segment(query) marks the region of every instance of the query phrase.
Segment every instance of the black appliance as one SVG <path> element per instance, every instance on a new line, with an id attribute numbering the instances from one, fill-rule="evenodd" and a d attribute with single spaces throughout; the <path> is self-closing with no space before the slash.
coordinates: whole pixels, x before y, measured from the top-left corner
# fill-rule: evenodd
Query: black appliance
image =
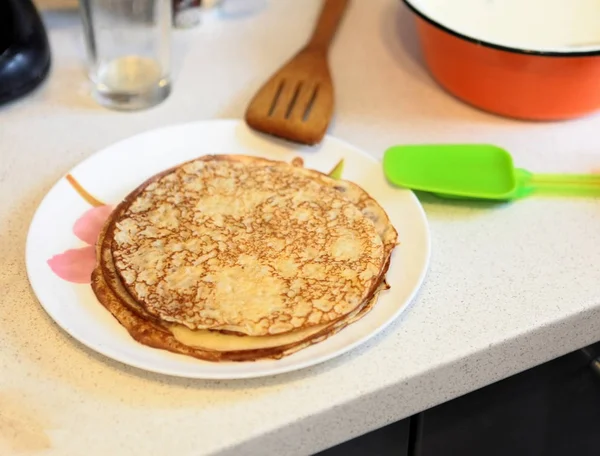
<path id="1" fill-rule="evenodd" d="M 31 0 L 0 0 L 0 104 L 11 101 L 28 93 L 40 84 L 48 74 L 51 60 L 49 44 L 45 28 L 37 10 Z"/>

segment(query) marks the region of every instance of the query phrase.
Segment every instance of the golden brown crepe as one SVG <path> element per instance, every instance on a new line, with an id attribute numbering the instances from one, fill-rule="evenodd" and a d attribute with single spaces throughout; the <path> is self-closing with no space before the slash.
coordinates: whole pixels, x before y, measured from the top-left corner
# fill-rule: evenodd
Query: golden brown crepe
<path id="1" fill-rule="evenodd" d="M 127 197 L 107 222 L 98 245 L 99 264 L 93 276 L 93 289 L 102 303 L 138 341 L 147 345 L 208 360 L 249 360 L 286 355 L 326 338 L 361 317 L 373 307 L 384 284 L 384 278 L 397 235 L 384 210 L 358 186 L 348 182 L 331 180 L 319 173 L 278 162 L 239 156 L 212 156 L 193 161 L 152 178 Z M 204 251 L 188 252 L 188 264 L 165 264 L 184 249 L 177 248 L 203 236 L 216 244 L 213 265 L 225 271 L 251 269 L 251 275 L 235 276 L 237 281 L 229 282 L 231 295 L 216 293 L 206 300 L 206 288 L 196 286 L 193 294 L 180 293 L 179 281 L 148 281 L 148 269 L 157 268 L 175 273 L 208 253 Z M 294 290 L 301 298 L 287 305 L 288 314 L 281 312 L 281 302 L 273 298 L 272 276 L 280 278 L 282 262 L 290 261 L 290 255 L 302 265 L 302 272 L 314 265 L 324 265 L 319 276 L 302 275 L 303 285 Z M 294 231 L 311 231 L 318 239 L 313 245 L 328 246 L 329 255 L 320 254 L 323 248 L 305 259 L 300 249 L 269 249 L 269 245 L 281 240 L 293 239 L 288 245 L 294 245 L 307 238 L 288 231 L 285 237 L 278 236 L 276 228 L 288 224 L 290 219 L 295 220 Z M 329 313 L 324 313 L 306 288 L 310 279 L 345 290 L 356 290 L 352 300 L 334 300 Z M 258 222 L 252 228 L 262 236 L 245 236 L 244 231 L 229 228 L 248 216 L 247 207 Z M 138 283 L 159 291 L 158 296 L 183 296 L 187 299 L 155 299 L 151 307 Z M 195 318 L 203 312 L 193 312 L 198 301 L 205 307 L 208 301 L 221 319 Z M 231 240 L 239 241 L 229 249 L 218 248 L 219 236 L 233 233 Z M 212 272 L 202 270 L 185 284 L 186 291 Z M 270 315 L 268 326 L 255 319 L 258 306 L 263 315 Z M 348 251 L 343 247 L 360 238 L 359 252 Z M 254 263 L 247 258 L 261 249 L 266 250 L 268 262 L 260 254 Z M 241 281 L 245 292 L 254 294 L 249 298 L 236 292 L 235 285 Z M 297 275 L 290 279 L 279 295 L 289 291 Z M 240 240 L 256 242 L 260 249 L 253 250 Z M 358 266 L 359 273 L 346 275 L 351 265 Z M 181 212 L 189 215 L 187 224 L 181 223 Z M 255 272 L 266 264 L 265 273 L 262 277 Z M 221 274 L 220 279 L 209 283 L 228 284 Z M 320 320 L 309 316 L 316 310 L 320 311 Z M 259 219 L 258 215 L 271 214 L 271 220 Z M 285 326 L 294 318 L 300 318 L 300 323 Z M 227 192 L 238 185 L 244 192 Z M 338 239 L 345 240 L 336 251 L 335 245 Z M 127 267 L 133 264 L 137 266 L 132 275 Z M 228 183 L 232 176 L 236 176 L 235 185 Z M 135 238 L 146 231 L 141 242 Z M 179 208 L 176 216 L 171 212 L 173 207 Z M 203 299 L 190 302 L 189 296 Z M 312 222 L 321 215 L 320 224 Z M 234 218 L 218 219 L 225 214 Z M 232 209 L 235 200 L 243 200 Z M 366 258 L 365 262 L 348 260 Z M 180 274 L 184 281 L 190 274 Z M 185 314 L 186 305 L 193 310 Z M 151 244 L 162 242 L 157 249 Z M 246 196 L 246 192 L 260 194 Z M 301 173 L 289 172 L 300 169 Z"/>
<path id="2" fill-rule="evenodd" d="M 385 259 L 383 244 L 371 220 L 334 188 L 335 181 L 319 173 L 280 162 L 268 162 L 258 159 L 219 156 L 201 158 L 177 167 L 143 185 L 120 207 L 111 235 L 116 269 L 129 293 L 151 314 L 165 321 L 182 324 L 192 329 L 221 329 L 254 336 L 278 334 L 334 321 L 349 313 L 366 300 L 374 288 Z"/>

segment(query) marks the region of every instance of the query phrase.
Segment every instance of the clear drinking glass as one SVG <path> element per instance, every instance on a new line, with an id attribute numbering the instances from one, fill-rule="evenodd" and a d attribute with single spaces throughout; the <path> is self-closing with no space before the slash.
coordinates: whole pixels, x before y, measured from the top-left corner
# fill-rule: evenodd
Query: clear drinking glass
<path id="1" fill-rule="evenodd" d="M 89 75 L 93 85 L 93 95 L 100 104 L 114 109 L 131 110 L 147 108 L 163 101 L 169 94 L 171 89 L 170 74 L 170 58 L 172 15 L 171 0 L 80 0 L 86 44 L 90 68 Z"/>

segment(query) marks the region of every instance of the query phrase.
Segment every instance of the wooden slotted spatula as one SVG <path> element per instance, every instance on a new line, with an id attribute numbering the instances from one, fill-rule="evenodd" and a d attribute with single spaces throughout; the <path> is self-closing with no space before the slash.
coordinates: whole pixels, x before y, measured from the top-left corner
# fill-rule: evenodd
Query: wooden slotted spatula
<path id="1" fill-rule="evenodd" d="M 245 117 L 247 124 L 253 129 L 292 141 L 311 145 L 320 142 L 325 134 L 333 114 L 334 102 L 333 86 L 327 59 L 329 46 L 348 3 L 348 0 L 325 0 L 321 13 L 311 38 L 303 48 L 265 83 L 252 100 L 247 109 Z"/>

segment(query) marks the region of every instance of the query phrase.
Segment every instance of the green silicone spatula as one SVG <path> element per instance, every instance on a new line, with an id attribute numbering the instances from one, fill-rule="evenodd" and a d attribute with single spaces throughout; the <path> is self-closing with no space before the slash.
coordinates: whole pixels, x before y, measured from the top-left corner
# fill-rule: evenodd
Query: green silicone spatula
<path id="1" fill-rule="evenodd" d="M 514 167 L 511 155 L 503 149 L 496 146 L 483 144 L 454 145 L 402 145 L 391 147 L 385 152 L 383 162 L 384 172 L 389 181 L 397 185 L 416 190 L 431 192 L 443 197 L 463 199 L 467 198 L 499 200 L 510 200 L 524 197 L 534 192 L 557 195 L 584 196 L 600 196 L 600 175 L 550 174 L 534 174 L 526 170 Z"/>

